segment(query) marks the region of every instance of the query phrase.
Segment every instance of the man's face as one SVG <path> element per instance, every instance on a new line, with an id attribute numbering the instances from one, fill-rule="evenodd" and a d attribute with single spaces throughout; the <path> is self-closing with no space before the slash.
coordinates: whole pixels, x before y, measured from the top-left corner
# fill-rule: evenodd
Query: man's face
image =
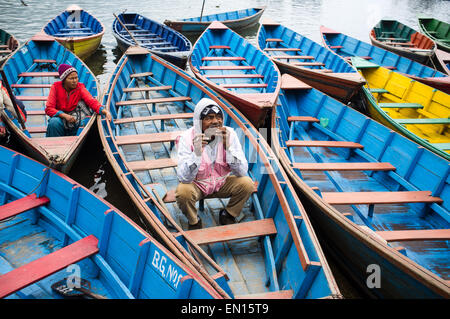
<path id="1" fill-rule="evenodd" d="M 77 87 L 78 81 L 78 76 L 77 72 L 73 72 L 69 74 L 64 81 L 64 85 L 66 89 L 71 90 L 75 89 Z"/>
<path id="2" fill-rule="evenodd" d="M 216 128 L 221 128 L 223 125 L 223 119 L 222 114 L 219 114 L 211 113 L 207 115 L 202 119 L 202 132 L 206 134 L 207 136 L 211 136 L 215 134 Z"/>

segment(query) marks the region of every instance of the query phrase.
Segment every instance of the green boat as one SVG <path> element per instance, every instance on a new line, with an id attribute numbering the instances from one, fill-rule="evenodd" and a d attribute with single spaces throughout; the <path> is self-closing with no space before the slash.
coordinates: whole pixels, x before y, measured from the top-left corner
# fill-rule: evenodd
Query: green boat
<path id="1" fill-rule="evenodd" d="M 407 58 L 426 65 L 433 56 L 434 56 L 436 48 L 435 42 L 429 37 L 396 20 L 382 19 L 373 28 L 370 33 L 370 39 L 373 45 L 377 46 L 386 50 L 390 51 Z"/>
<path id="2" fill-rule="evenodd" d="M 13 52 L 18 48 L 19 44 L 18 40 L 12 35 L 4 30 L 0 29 L 0 66 L 4 60 Z"/>
<path id="3" fill-rule="evenodd" d="M 450 52 L 450 24 L 444 22 L 437 19 L 425 17 L 418 17 L 418 23 L 421 31 L 435 41 L 438 47 L 439 48 L 445 51 Z"/>

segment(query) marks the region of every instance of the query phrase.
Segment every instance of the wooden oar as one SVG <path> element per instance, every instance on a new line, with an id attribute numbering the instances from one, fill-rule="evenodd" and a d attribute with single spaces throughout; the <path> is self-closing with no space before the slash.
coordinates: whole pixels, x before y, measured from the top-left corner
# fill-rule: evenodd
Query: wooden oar
<path id="1" fill-rule="evenodd" d="M 3 68 L 1 68 L 0 71 L 1 78 L 4 85 L 7 90 L 7 91 L 12 102 L 14 108 L 17 115 L 18 120 L 21 125 L 22 129 L 24 130 L 26 129 L 23 118 L 22 117 L 18 107 L 15 101 L 14 95 L 8 81 L 4 72 Z"/>
<path id="2" fill-rule="evenodd" d="M 205 0 L 203 0 L 202 6 L 201 13 L 199 21 L 201 22 L 202 20 L 203 11 L 205 2 Z"/>
<path id="3" fill-rule="evenodd" d="M 118 21 L 121 25 L 128 33 L 136 44 L 137 45 L 139 46 L 139 44 L 137 40 L 136 40 L 132 34 L 127 28 L 121 21 L 114 12 L 113 14 Z"/>

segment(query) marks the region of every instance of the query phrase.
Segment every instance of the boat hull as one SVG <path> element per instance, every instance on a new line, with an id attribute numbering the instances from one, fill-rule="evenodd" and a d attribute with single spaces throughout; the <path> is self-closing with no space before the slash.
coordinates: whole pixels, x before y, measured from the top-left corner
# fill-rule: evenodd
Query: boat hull
<path id="1" fill-rule="evenodd" d="M 56 37 L 55 39 L 65 47 L 71 51 L 75 54 L 81 59 L 85 60 L 91 56 L 99 47 L 103 36 L 103 33 L 98 35 L 84 39 L 68 39 Z"/>
<path id="2" fill-rule="evenodd" d="M 450 52 L 450 37 L 448 32 L 449 28 L 449 24 L 444 22 L 437 19 L 430 18 L 424 17 L 418 17 L 418 24 L 421 31 L 426 35 L 435 41 L 439 49 Z"/>

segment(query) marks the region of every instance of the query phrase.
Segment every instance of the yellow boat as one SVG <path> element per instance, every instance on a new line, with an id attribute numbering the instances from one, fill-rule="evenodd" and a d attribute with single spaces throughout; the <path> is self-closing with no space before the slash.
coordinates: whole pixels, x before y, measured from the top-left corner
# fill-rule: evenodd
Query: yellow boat
<path id="1" fill-rule="evenodd" d="M 399 132 L 412 140 L 450 161 L 450 95 L 388 69 L 377 65 L 361 58 L 353 57 L 352 63 L 364 77 L 367 83 L 363 88 L 368 105 L 368 110 L 371 116 L 383 124 Z"/>
<path id="2" fill-rule="evenodd" d="M 70 5 L 66 10 L 51 20 L 44 26 L 43 31 L 47 34 L 54 37 L 59 42 L 74 53 L 81 59 L 86 59 L 96 51 L 100 44 L 105 31 L 104 25 L 93 16 L 78 6 L 76 5 Z"/>

